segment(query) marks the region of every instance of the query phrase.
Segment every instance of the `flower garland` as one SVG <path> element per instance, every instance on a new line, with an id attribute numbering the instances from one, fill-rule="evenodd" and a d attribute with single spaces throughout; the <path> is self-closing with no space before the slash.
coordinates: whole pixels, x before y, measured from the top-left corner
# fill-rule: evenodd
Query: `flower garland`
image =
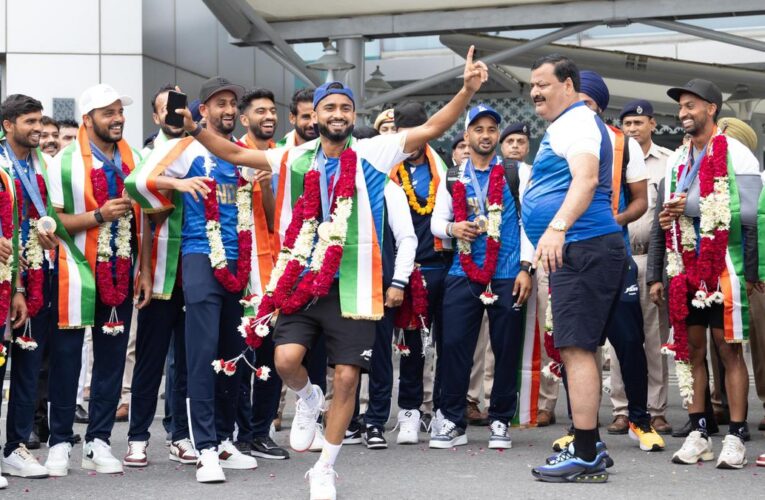
<path id="1" fill-rule="evenodd" d="M 427 283 L 419 265 L 415 266 L 410 276 L 409 282 L 404 291 L 404 300 L 397 310 L 393 325 L 402 331 L 398 340 L 394 345 L 394 350 L 407 357 L 408 352 L 404 353 L 404 347 L 408 351 L 405 341 L 403 330 L 419 330 L 422 342 L 422 355 L 425 356 L 432 351 L 432 341 L 431 332 L 427 325 L 429 324 Z"/>
<path id="2" fill-rule="evenodd" d="M 0 318 L 6 318 L 9 312 L 12 292 L 12 280 L 13 276 L 12 261 L 12 256 L 8 262 L 0 262 Z M 7 190 L 0 192 L 0 224 L 2 227 L 2 237 L 12 241 L 14 228 L 13 219 L 13 203 L 11 195 Z"/>
<path id="3" fill-rule="evenodd" d="M 98 294 L 101 302 L 112 308 L 109 321 L 104 324 L 102 332 L 108 335 L 117 335 L 124 332 L 124 323 L 118 319 L 116 309 L 121 304 L 127 299 L 130 279 L 131 258 L 131 223 L 133 216 L 132 210 L 117 219 L 116 246 L 116 251 L 112 250 L 111 242 L 113 237 L 112 222 L 105 222 L 100 225 L 97 240 L 96 280 Z M 109 199 L 108 182 L 104 168 L 92 168 L 90 174 L 94 197 L 99 208 L 103 207 Z M 121 193 L 125 190 L 122 178 L 117 174 L 116 179 L 116 192 Z M 129 168 L 123 163 L 121 167 L 125 176 L 130 174 Z M 111 260 L 115 260 L 114 267 Z"/>
<path id="4" fill-rule="evenodd" d="M 248 182 L 237 173 L 238 178 L 236 195 L 237 213 L 238 258 L 236 275 L 232 274 L 228 267 L 224 244 L 222 240 L 219 204 L 217 196 L 217 182 L 213 179 L 205 181 L 210 191 L 204 200 L 204 206 L 206 222 L 206 233 L 210 249 L 209 258 L 214 271 L 214 275 L 221 285 L 228 291 L 232 293 L 240 293 L 248 283 L 251 268 L 253 215 L 252 210 L 252 184 Z"/>
<path id="5" fill-rule="evenodd" d="M 44 251 L 39 241 L 39 232 L 38 227 L 39 219 L 46 214 L 39 214 L 35 205 L 31 202 L 27 208 L 27 217 L 29 221 L 29 228 L 28 237 L 23 250 L 27 262 L 26 279 L 26 300 L 28 311 L 28 316 L 31 318 L 36 316 L 42 308 L 44 303 L 43 290 L 44 273 L 43 269 L 44 259 Z M 46 185 L 42 175 L 36 173 L 36 179 L 43 206 L 46 206 Z M 15 179 L 18 208 L 19 213 L 23 213 L 24 199 L 22 186 L 19 179 Z"/>
<path id="6" fill-rule="evenodd" d="M 669 313 L 672 330 L 672 341 L 662 346 L 662 353 L 674 355 L 681 397 L 689 404 L 693 399 L 693 378 L 688 349 L 688 334 L 685 322 L 689 312 L 687 302 L 688 293 L 693 291 L 692 306 L 698 308 L 710 307 L 714 304 L 723 304 L 724 298 L 718 280 L 724 268 L 731 219 L 728 172 L 727 167 L 727 141 L 722 134 L 713 138 L 699 170 L 700 193 L 700 230 L 701 240 L 697 254 L 697 238 L 692 218 L 681 216 L 673 222 L 670 230 L 666 232 L 667 272 L 670 281 L 669 300 Z M 713 292 L 707 287 L 714 283 Z"/>
<path id="7" fill-rule="evenodd" d="M 436 185 L 435 178 L 431 177 L 429 185 L 428 194 L 425 207 L 420 204 L 414 191 L 409 174 L 403 164 L 401 164 L 398 169 L 398 174 L 401 181 L 401 186 L 406 194 L 410 208 L 420 215 L 427 215 L 431 214 L 435 206 L 436 190 Z"/>
<path id="8" fill-rule="evenodd" d="M 486 305 L 492 305 L 499 298 L 491 291 L 491 280 L 496 269 L 498 256 L 501 244 L 500 240 L 503 206 L 503 191 L 506 181 L 503 167 L 497 163 L 492 169 L 490 173 L 487 199 L 488 203 L 488 224 L 485 257 L 483 267 L 479 267 L 472 258 L 471 253 L 472 243 L 461 239 L 457 239 L 460 264 L 470 280 L 486 286 L 485 290 L 480 297 L 481 301 Z M 454 218 L 455 222 L 462 222 L 468 220 L 466 184 L 462 181 L 454 184 L 452 190 Z"/>

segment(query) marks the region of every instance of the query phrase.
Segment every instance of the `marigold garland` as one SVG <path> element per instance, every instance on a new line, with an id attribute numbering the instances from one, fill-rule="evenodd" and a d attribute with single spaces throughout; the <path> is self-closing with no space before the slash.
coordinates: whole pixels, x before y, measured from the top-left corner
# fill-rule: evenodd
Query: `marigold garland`
<path id="1" fill-rule="evenodd" d="M 431 214 L 435 206 L 436 190 L 436 180 L 431 175 L 431 179 L 429 183 L 428 194 L 425 206 L 420 205 L 415 192 L 408 172 L 403 164 L 401 164 L 398 169 L 398 174 L 401 181 L 401 186 L 406 194 L 410 208 L 418 214 L 423 216 Z"/>

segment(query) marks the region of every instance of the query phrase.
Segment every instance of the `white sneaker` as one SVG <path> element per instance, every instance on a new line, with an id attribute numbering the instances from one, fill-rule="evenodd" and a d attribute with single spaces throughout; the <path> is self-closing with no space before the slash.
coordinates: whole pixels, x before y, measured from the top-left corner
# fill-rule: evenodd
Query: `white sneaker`
<path id="1" fill-rule="evenodd" d="M 185 464 L 196 464 L 199 456 L 190 439 L 186 438 L 178 441 L 171 442 L 169 453 L 169 460 Z"/>
<path id="2" fill-rule="evenodd" d="M 681 448 L 672 456 L 672 462 L 680 464 L 694 464 L 700 461 L 709 461 L 714 459 L 714 454 L 712 450 L 712 440 L 708 437 L 704 438 L 699 431 L 692 431 L 686 438 Z"/>
<path id="3" fill-rule="evenodd" d="M 722 449 L 718 457 L 717 463 L 716 467 L 722 469 L 741 469 L 747 464 L 746 453 L 746 449 L 743 441 L 735 435 L 727 434 L 723 440 L 722 445 Z"/>
<path id="4" fill-rule="evenodd" d="M 81 467 L 87 470 L 94 470 L 99 473 L 110 474 L 119 473 L 123 473 L 123 467 L 121 461 L 114 457 L 111 451 L 111 446 L 97 438 L 92 441 L 84 444 L 83 449 L 83 453 Z"/>
<path id="5" fill-rule="evenodd" d="M 336 500 L 336 494 L 335 479 L 337 475 L 332 466 L 317 463 L 306 474 L 310 482 L 310 500 Z"/>
<path id="6" fill-rule="evenodd" d="M 436 436 L 440 430 L 440 428 L 444 420 L 443 414 L 440 409 L 435 412 L 435 414 L 430 423 L 430 430 L 429 428 L 431 438 Z"/>
<path id="7" fill-rule="evenodd" d="M 494 420 L 490 426 L 490 435 L 488 447 L 490 449 L 508 449 L 512 448 L 512 441 L 510 437 L 509 430 L 507 425 L 498 420 Z"/>
<path id="8" fill-rule="evenodd" d="M 2 465 L 4 469 L 4 474 L 26 478 L 43 478 L 48 477 L 48 470 L 42 465 L 38 461 L 29 451 L 24 444 L 20 444 L 18 448 L 16 449 L 7 457 L 2 457 Z"/>
<path id="9" fill-rule="evenodd" d="M 298 399 L 296 405 L 296 412 L 292 422 L 290 434 L 290 447 L 297 452 L 303 452 L 309 449 L 314 438 L 316 427 L 316 422 L 323 409 L 325 399 L 322 391 L 319 386 L 314 384 L 313 387 L 317 400 L 315 408 L 309 407 L 302 399 Z"/>
<path id="10" fill-rule="evenodd" d="M 146 449 L 148 445 L 148 441 L 128 441 L 128 449 L 122 463 L 126 466 L 131 467 L 144 467 L 148 465 L 148 459 Z"/>
<path id="11" fill-rule="evenodd" d="M 314 452 L 321 452 L 323 448 L 325 440 L 323 434 L 323 425 L 316 422 L 316 428 L 314 438 L 309 448 L 309 451 Z"/>
<path id="12" fill-rule="evenodd" d="M 6 478 L 2 476 L 2 473 L 0 469 L 0 489 L 4 489 L 8 487 L 8 482 Z"/>
<path id="13" fill-rule="evenodd" d="M 397 423 L 399 430 L 396 440 L 396 444 L 416 444 L 419 442 L 418 435 L 420 424 L 420 411 L 415 409 L 416 410 L 401 410 L 398 412 Z"/>
<path id="14" fill-rule="evenodd" d="M 231 441 L 227 439 L 218 446 L 218 453 L 220 465 L 223 468 L 240 470 L 253 469 L 257 468 L 257 461 L 254 457 L 241 453 Z"/>
<path id="15" fill-rule="evenodd" d="M 50 476 L 57 477 L 68 476 L 69 459 L 71 454 L 72 446 L 69 442 L 63 442 L 50 447 L 48 457 L 45 463 L 45 466 Z"/>
<path id="16" fill-rule="evenodd" d="M 197 461 L 196 476 L 196 480 L 201 483 L 208 483 L 223 482 L 226 480 L 225 475 L 220 463 L 218 453 L 215 448 L 202 450 Z"/>

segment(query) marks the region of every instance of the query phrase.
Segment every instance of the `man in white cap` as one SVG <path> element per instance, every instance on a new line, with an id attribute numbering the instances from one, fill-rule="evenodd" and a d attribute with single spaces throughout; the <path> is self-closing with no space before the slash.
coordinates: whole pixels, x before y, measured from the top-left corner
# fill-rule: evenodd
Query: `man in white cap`
<path id="1" fill-rule="evenodd" d="M 120 94 L 108 84 L 98 84 L 85 90 L 78 101 L 83 123 L 75 140 L 52 161 L 48 169 L 50 201 L 61 223 L 55 232 L 60 239 L 58 287 L 52 300 L 57 301 L 59 313 L 58 328 L 50 343 L 50 450 L 46 465 L 51 476 L 68 475 L 69 459 L 73 443 L 73 425 L 82 345 L 86 328 L 92 328 L 94 358 L 90 405 L 90 418 L 83 447 L 82 468 L 102 473 L 122 473 L 122 462 L 112 455 L 109 441 L 119 400 L 133 304 L 132 268 L 134 259 L 135 237 L 133 219 L 141 216 L 123 192 L 123 180 L 140 161 L 140 157 L 122 137 L 125 122 L 124 107 L 133 103 L 131 98 Z M 135 295 L 143 297 L 137 307 L 142 307 L 151 297 L 151 277 L 142 276 Z"/>

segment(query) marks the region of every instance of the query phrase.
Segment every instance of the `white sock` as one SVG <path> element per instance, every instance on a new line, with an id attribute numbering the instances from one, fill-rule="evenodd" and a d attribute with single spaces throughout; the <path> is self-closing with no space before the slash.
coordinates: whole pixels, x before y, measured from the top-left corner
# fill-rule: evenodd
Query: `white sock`
<path id="1" fill-rule="evenodd" d="M 306 386 L 299 390 L 295 391 L 298 397 L 302 400 L 311 408 L 315 408 L 319 404 L 318 391 L 314 390 L 313 385 L 309 379 L 307 382 Z"/>
<path id="2" fill-rule="evenodd" d="M 342 446 L 342 442 L 336 445 L 325 441 L 323 446 L 322 451 L 316 465 L 321 465 L 329 467 L 333 467 Z"/>

